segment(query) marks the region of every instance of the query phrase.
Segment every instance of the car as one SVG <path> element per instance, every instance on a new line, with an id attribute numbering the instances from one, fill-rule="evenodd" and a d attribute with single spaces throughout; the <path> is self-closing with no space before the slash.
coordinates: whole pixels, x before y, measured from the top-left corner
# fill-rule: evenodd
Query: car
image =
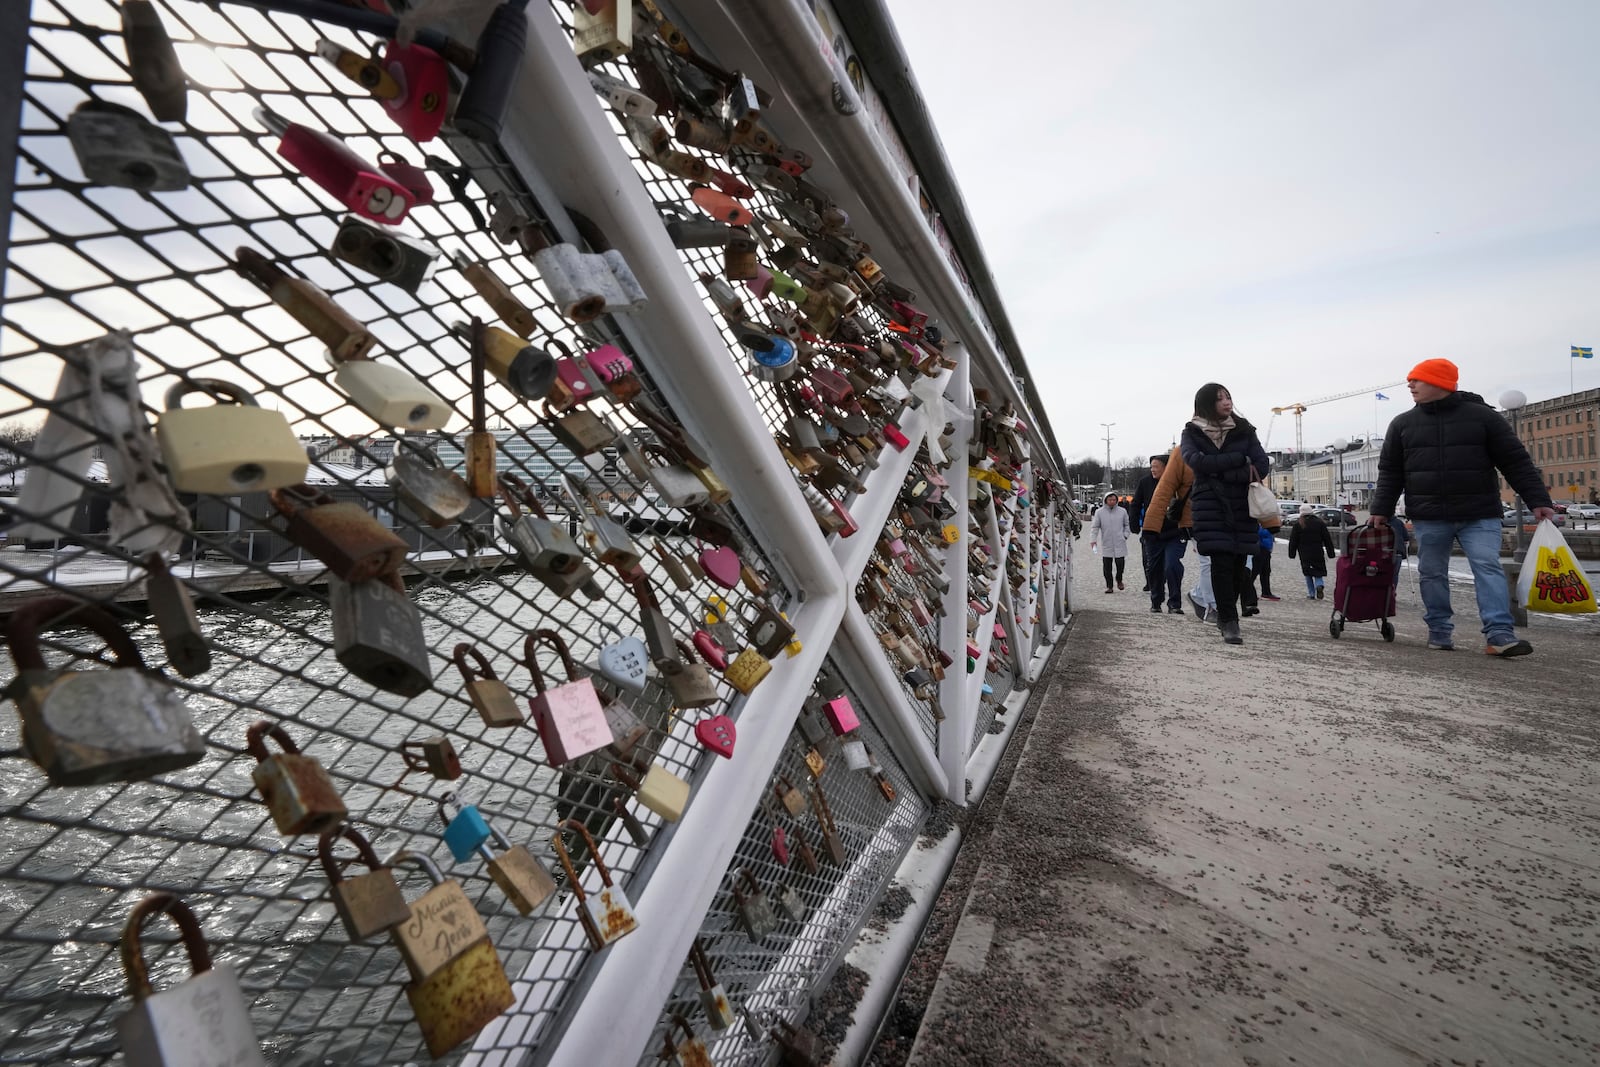
<path id="1" fill-rule="evenodd" d="M 1351 512 L 1342 509 L 1329 506 L 1317 506 L 1312 513 L 1332 529 L 1340 526 L 1353 527 L 1360 524 L 1360 520 Z"/>
<path id="2" fill-rule="evenodd" d="M 1502 515 L 1502 528 L 1513 528 L 1517 526 L 1517 511 L 1513 508 L 1506 508 Z M 1566 525 L 1567 515 L 1557 512 L 1552 521 L 1556 526 L 1561 527 Z M 1531 509 L 1525 509 L 1522 513 L 1522 518 L 1524 526 L 1533 524 Z M 1600 518 L 1600 514 L 1597 514 L 1596 518 Z"/>
<path id="3" fill-rule="evenodd" d="M 1600 520 L 1600 504 L 1586 503 L 1568 505 L 1566 512 L 1568 517 L 1587 521 L 1594 520 Z"/>
<path id="4" fill-rule="evenodd" d="M 1283 521 L 1285 524 L 1293 522 L 1298 516 L 1298 512 L 1303 502 L 1296 500 L 1280 500 L 1279 505 L 1282 512 Z"/>

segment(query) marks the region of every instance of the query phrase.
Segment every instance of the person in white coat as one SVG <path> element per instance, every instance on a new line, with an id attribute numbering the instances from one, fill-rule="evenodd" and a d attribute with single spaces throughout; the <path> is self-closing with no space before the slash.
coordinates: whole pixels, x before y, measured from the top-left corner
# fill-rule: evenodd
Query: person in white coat
<path id="1" fill-rule="evenodd" d="M 1117 505 L 1117 493 L 1108 493 L 1105 499 L 1105 505 L 1097 510 L 1091 524 L 1092 549 L 1097 546 L 1102 558 L 1107 593 L 1113 593 L 1113 570 L 1116 590 L 1124 589 L 1123 579 L 1130 528 L 1127 510 Z"/>

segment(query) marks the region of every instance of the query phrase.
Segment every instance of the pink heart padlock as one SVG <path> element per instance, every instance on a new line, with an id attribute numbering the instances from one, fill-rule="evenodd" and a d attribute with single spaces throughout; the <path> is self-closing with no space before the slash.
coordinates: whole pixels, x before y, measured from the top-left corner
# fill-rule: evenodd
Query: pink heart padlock
<path id="1" fill-rule="evenodd" d="M 733 721 L 723 714 L 700 720 L 695 727 L 696 738 L 703 746 L 722 758 L 731 758 L 736 740 L 736 730 Z"/>
<path id="2" fill-rule="evenodd" d="M 730 546 L 702 550 L 697 559 L 708 578 L 725 589 L 732 590 L 740 581 L 740 559 L 737 552 Z"/>
<path id="3" fill-rule="evenodd" d="M 725 648 L 707 630 L 697 630 L 692 637 L 693 646 L 708 666 L 717 671 L 725 671 L 728 664 Z"/>

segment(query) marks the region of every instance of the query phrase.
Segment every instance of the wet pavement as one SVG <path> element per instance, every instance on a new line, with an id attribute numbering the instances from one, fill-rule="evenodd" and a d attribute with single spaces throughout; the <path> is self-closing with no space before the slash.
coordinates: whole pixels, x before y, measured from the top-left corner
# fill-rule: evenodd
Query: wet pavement
<path id="1" fill-rule="evenodd" d="M 1373 624 L 1351 624 L 1337 642 L 1328 635 L 1331 601 L 1305 600 L 1299 573 L 1278 547 L 1279 601 L 1243 623 L 1246 644 L 1234 649 L 1192 616 L 1152 615 L 1133 562 L 1126 593 L 1103 595 L 1097 559 L 1082 552 L 1072 600 L 1078 612 L 1039 694 L 1015 769 L 968 818 L 962 856 L 911 974 L 897 1015 L 905 1039 L 880 1044 L 874 1063 L 953 1064 L 1593 1064 L 1600 1061 L 1600 703 L 1600 621 L 1536 618 L 1525 632 L 1536 654 L 1504 662 L 1481 654 L 1470 584 L 1454 584 L 1458 652 L 1427 651 L 1413 577 L 1402 578 L 1397 642 L 1385 644 Z"/>

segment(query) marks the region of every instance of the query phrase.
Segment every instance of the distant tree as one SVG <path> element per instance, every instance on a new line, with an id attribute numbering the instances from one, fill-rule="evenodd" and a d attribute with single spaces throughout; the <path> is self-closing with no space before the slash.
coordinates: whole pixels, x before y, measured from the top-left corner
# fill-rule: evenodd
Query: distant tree
<path id="1" fill-rule="evenodd" d="M 1105 474 L 1105 469 L 1102 463 L 1088 456 L 1068 465 L 1068 475 L 1074 484 L 1085 485 L 1096 485 L 1103 482 Z"/>
<path id="2" fill-rule="evenodd" d="M 0 422 L 0 452 L 10 461 L 12 456 L 21 457 L 20 449 L 27 449 L 37 438 L 42 422 L 19 417 Z"/>

